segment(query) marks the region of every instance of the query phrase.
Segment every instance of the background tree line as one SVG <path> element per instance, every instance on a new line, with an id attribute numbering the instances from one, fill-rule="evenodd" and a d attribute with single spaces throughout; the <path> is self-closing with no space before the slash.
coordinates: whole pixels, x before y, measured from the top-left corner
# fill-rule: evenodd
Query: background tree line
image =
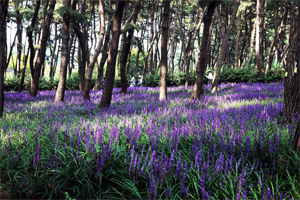
<path id="1" fill-rule="evenodd" d="M 94 89 L 100 89 L 105 71 L 106 80 L 99 108 L 110 106 L 113 85 L 116 77 L 120 77 L 121 81 L 122 93 L 127 94 L 127 80 L 129 74 L 155 75 L 158 71 L 160 75 L 160 100 L 167 100 L 167 76 L 176 73 L 184 72 L 186 92 L 190 81 L 190 73 L 196 74 L 191 99 L 199 99 L 203 93 L 203 82 L 205 72 L 208 68 L 214 70 L 214 76 L 211 93 L 217 92 L 221 71 L 232 69 L 251 69 L 261 78 L 271 70 L 285 69 L 288 73 L 286 78 L 291 76 L 298 82 L 297 74 L 291 67 L 295 65 L 299 52 L 296 48 L 294 57 L 290 55 L 293 49 L 300 45 L 292 39 L 298 38 L 297 28 L 299 21 L 299 2 L 291 0 L 277 1 L 258 0 L 254 1 L 239 0 L 231 1 L 178 0 L 170 1 L 166 0 L 134 1 L 92 0 L 11 0 L 1 2 L 1 43 L 5 48 L 1 48 L 1 70 L 0 87 L 3 95 L 3 82 L 8 66 L 12 66 L 14 75 L 19 78 L 18 92 L 22 91 L 26 74 L 30 77 L 29 96 L 36 97 L 41 77 L 48 76 L 50 81 L 54 79 L 56 73 L 59 78 L 55 100 L 59 102 L 64 100 L 67 79 L 71 77 L 77 65 L 79 80 L 79 90 L 83 92 L 83 98 L 90 100 L 89 95 L 93 74 L 97 75 Z M 16 25 L 16 34 L 8 36 L 12 38 L 7 45 L 7 34 L 12 33 L 12 25 Z M 1 106 L 5 99 L 1 94 Z M 130 59 L 134 55 L 136 59 Z"/>

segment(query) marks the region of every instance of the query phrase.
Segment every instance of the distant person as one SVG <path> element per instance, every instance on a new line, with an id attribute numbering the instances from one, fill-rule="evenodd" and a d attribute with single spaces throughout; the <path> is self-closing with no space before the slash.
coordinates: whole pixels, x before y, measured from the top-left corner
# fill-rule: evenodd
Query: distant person
<path id="1" fill-rule="evenodd" d="M 208 79 L 208 83 L 211 84 L 212 84 L 213 77 L 211 71 L 212 70 L 208 70 L 208 76 L 206 76 Z"/>
<path id="2" fill-rule="evenodd" d="M 105 80 L 105 76 L 103 79 L 103 87 L 104 89 Z"/>
<path id="3" fill-rule="evenodd" d="M 134 76 L 132 74 L 131 76 L 131 80 L 127 82 L 130 82 L 130 84 L 131 82 L 130 87 L 134 87 L 136 85 Z"/>
<path id="4" fill-rule="evenodd" d="M 137 87 L 142 87 L 142 82 L 143 76 L 139 75 L 139 81 L 137 85 L 139 86 Z"/>

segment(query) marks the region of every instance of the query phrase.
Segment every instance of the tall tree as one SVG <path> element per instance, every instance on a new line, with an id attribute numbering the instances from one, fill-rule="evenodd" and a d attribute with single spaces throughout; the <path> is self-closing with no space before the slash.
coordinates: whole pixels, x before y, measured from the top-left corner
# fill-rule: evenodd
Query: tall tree
<path id="1" fill-rule="evenodd" d="M 46 19 L 41 31 L 41 38 L 39 43 L 40 47 L 40 48 L 36 53 L 35 58 L 36 56 L 36 61 L 34 65 L 34 76 L 32 82 L 31 80 L 30 90 L 29 92 L 31 97 L 36 97 L 38 89 L 39 81 L 41 72 L 41 68 L 44 63 L 46 50 L 46 47 L 49 34 L 50 24 L 52 19 L 53 13 L 54 8 L 56 3 L 56 0 L 50 0 L 49 6 L 49 10 L 48 10 Z"/>
<path id="2" fill-rule="evenodd" d="M 260 77 L 262 76 L 263 62 L 263 58 L 261 58 L 261 48 L 260 44 L 261 30 L 262 19 L 264 4 L 264 0 L 257 0 L 256 11 L 256 21 L 255 23 L 256 27 L 256 31 L 255 56 L 255 69 L 259 70 L 258 71 L 258 76 Z"/>
<path id="3" fill-rule="evenodd" d="M 132 42 L 133 35 L 134 31 L 134 27 L 131 27 L 128 31 L 128 35 L 129 36 L 125 37 L 125 43 L 123 47 L 123 51 L 122 51 L 120 67 L 121 75 L 121 84 L 122 82 L 121 89 L 121 93 L 127 94 L 127 84 L 126 65 L 128 57 L 128 56 Z M 141 0 L 138 0 L 135 5 L 131 21 L 132 26 L 134 26 L 136 23 L 137 18 L 140 8 L 140 4 Z M 153 62 L 152 63 L 153 65 Z"/>
<path id="4" fill-rule="evenodd" d="M 116 61 L 118 50 L 119 39 L 121 31 L 121 26 L 122 16 L 125 5 L 125 1 L 118 1 L 116 4 L 113 21 L 112 34 L 112 36 L 110 44 L 110 48 L 107 62 L 107 66 L 105 78 L 105 84 L 99 108 L 104 108 L 109 107 L 111 103 L 112 93 L 115 76 L 115 69 Z"/>
<path id="5" fill-rule="evenodd" d="M 4 117 L 3 116 L 4 104 L 4 72 L 6 65 L 7 60 L 6 59 L 7 54 L 6 43 L 6 20 L 8 5 L 8 1 L 4 0 L 5 1 L 0 1 L 0 43 L 2 44 L 2 48 L 0 48 L 0 118 Z"/>
<path id="6" fill-rule="evenodd" d="M 198 57 L 199 57 L 197 65 L 197 77 L 194 86 L 193 91 L 191 96 L 191 100 L 199 99 L 201 94 L 204 94 L 203 83 L 203 79 L 204 73 L 206 69 L 207 59 L 207 51 L 210 28 L 212 21 L 212 17 L 214 13 L 214 11 L 217 5 L 217 1 L 213 1 L 209 3 L 206 14 L 205 14 L 203 19 L 204 23 L 203 33 L 201 43 L 201 48 Z"/>
<path id="7" fill-rule="evenodd" d="M 175 36 L 177 28 L 177 24 L 178 10 L 179 6 L 178 8 L 178 1 L 180 0 L 176 0 L 175 15 L 174 17 L 175 21 L 174 19 L 174 24 L 172 36 L 172 40 L 170 56 L 170 71 L 173 71 L 174 69 L 174 65 L 175 49 Z"/>
<path id="8" fill-rule="evenodd" d="M 18 40 L 17 45 L 17 58 L 16 62 L 17 72 L 17 76 L 20 77 L 21 69 L 21 61 L 22 47 L 23 43 L 22 45 L 23 21 L 23 16 L 21 12 L 20 14 L 20 9 L 22 6 L 22 2 L 24 1 L 21 1 L 21 7 L 20 5 L 20 1 L 16 1 L 16 6 L 15 4 L 16 10 L 16 16 L 17 32 L 17 36 Z"/>
<path id="9" fill-rule="evenodd" d="M 71 0 L 63 0 L 63 4 L 65 9 L 63 16 L 62 36 L 61 61 L 60 70 L 60 72 L 58 85 L 55 97 L 55 102 L 60 102 L 64 101 L 64 97 L 66 85 L 67 67 L 69 63 L 70 54 L 69 49 L 69 33 L 70 15 L 68 10 L 66 9 L 70 8 L 71 4 Z"/>
<path id="10" fill-rule="evenodd" d="M 24 60 L 22 70 L 21 79 L 20 79 L 18 92 L 22 92 L 23 88 L 24 81 L 25 77 L 25 73 L 29 51 L 30 51 L 31 56 L 32 54 L 30 61 L 32 61 L 33 64 L 33 57 L 35 50 L 34 52 L 33 39 L 33 29 L 36 23 L 37 18 L 39 9 L 40 9 L 40 0 L 36 0 L 35 8 L 33 16 L 31 23 L 31 24 L 27 29 L 27 33 L 28 41 L 26 51 L 24 58 Z M 29 71 L 33 72 L 33 68 Z"/>
<path id="11" fill-rule="evenodd" d="M 167 100 L 167 70 L 168 72 L 167 65 L 168 43 L 169 27 L 169 23 L 170 5 L 170 1 L 168 0 L 164 0 L 163 3 L 164 10 L 163 11 L 162 26 L 162 30 L 161 49 L 161 70 L 160 89 L 159 99 L 160 101 L 164 100 Z"/>
<path id="12" fill-rule="evenodd" d="M 218 83 L 220 75 L 222 65 L 225 55 L 226 48 L 231 32 L 233 26 L 236 18 L 236 14 L 238 10 L 240 4 L 240 0 L 236 0 L 234 7 L 234 12 L 233 10 L 232 15 L 230 20 L 230 24 L 223 39 L 221 43 L 221 46 L 218 53 L 218 58 L 215 69 L 214 73 L 212 86 L 211 91 L 213 93 L 217 92 L 218 87 Z"/>
<path id="13" fill-rule="evenodd" d="M 83 98 L 86 100 L 90 100 L 89 92 L 91 88 L 91 82 L 94 66 L 100 53 L 102 47 L 105 31 L 105 19 L 104 4 L 103 0 L 99 0 L 99 11 L 100 31 L 98 44 L 94 54 L 92 60 L 88 66 L 87 73 L 86 81 Z"/>

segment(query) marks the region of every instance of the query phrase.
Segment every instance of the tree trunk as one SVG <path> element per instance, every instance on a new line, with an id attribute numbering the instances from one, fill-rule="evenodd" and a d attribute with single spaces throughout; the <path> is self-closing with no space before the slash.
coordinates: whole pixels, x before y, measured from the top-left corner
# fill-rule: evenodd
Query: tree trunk
<path id="1" fill-rule="evenodd" d="M 157 68 L 158 62 L 158 58 L 157 60 L 158 56 L 158 52 L 159 48 L 158 47 L 159 41 L 159 37 L 157 37 L 156 42 L 155 50 L 154 57 L 154 70 L 158 69 Z"/>
<path id="2" fill-rule="evenodd" d="M 40 48 L 37 52 L 36 57 L 37 58 L 35 63 L 34 66 L 34 74 L 33 81 L 31 81 L 30 91 L 29 92 L 31 97 L 36 97 L 38 89 L 40 75 L 41 73 L 41 68 L 44 62 L 45 58 L 46 48 L 49 32 L 51 20 L 52 20 L 53 12 L 56 2 L 56 0 L 50 0 L 49 8 L 46 19 L 41 31 L 41 37 Z"/>
<path id="3" fill-rule="evenodd" d="M 239 50 L 240 42 L 241 26 L 241 12 L 242 14 L 241 10 L 238 14 L 237 21 L 237 33 L 236 37 L 235 52 L 234 64 L 234 68 L 238 68 L 240 64 L 239 61 Z"/>
<path id="4" fill-rule="evenodd" d="M 188 57 L 186 61 L 186 68 L 185 66 L 186 70 L 186 78 L 185 87 L 185 91 L 188 91 L 189 74 L 189 69 L 190 61 L 192 58 L 192 54 L 194 51 L 194 43 L 198 32 L 199 32 L 201 24 L 202 24 L 202 22 L 205 12 L 206 14 L 207 7 L 205 7 L 205 10 L 204 8 L 203 13 L 200 20 L 199 21 L 191 39 L 190 45 L 188 49 L 189 51 Z"/>
<path id="5" fill-rule="evenodd" d="M 55 21 L 54 26 L 55 26 L 54 33 L 54 41 L 55 39 L 53 50 L 51 54 L 50 63 L 50 69 L 49 78 L 52 79 L 53 77 L 53 66 L 54 56 L 56 51 L 57 43 L 57 24 Z"/>
<path id="6" fill-rule="evenodd" d="M 185 70 L 184 69 L 183 67 L 185 63 L 184 50 L 185 52 L 185 39 L 183 31 L 183 22 L 184 18 L 183 13 L 185 0 L 182 0 L 181 3 L 181 8 L 180 21 L 179 26 L 180 32 L 181 44 L 182 42 L 181 50 L 181 54 L 183 57 L 184 58 L 180 60 L 180 63 L 179 68 L 183 69 L 181 71 Z"/>
<path id="7" fill-rule="evenodd" d="M 264 4 L 264 0 L 257 0 L 256 11 L 256 37 L 255 58 L 255 69 L 259 70 L 258 71 L 258 76 L 261 77 L 262 75 L 262 69 L 263 65 L 261 56 L 260 41 L 261 29 L 262 17 Z"/>
<path id="8" fill-rule="evenodd" d="M 2 44 L 2 48 L 0 48 L 0 118 L 4 117 L 3 116 L 4 104 L 4 73 L 6 66 L 6 62 L 7 62 L 6 58 L 7 54 L 6 42 L 6 33 L 7 35 L 6 28 L 6 20 L 8 5 L 8 1 L 0 1 L 0 43 Z"/>
<path id="9" fill-rule="evenodd" d="M 91 86 L 91 82 L 94 66 L 100 53 L 102 47 L 105 31 L 105 17 L 104 8 L 104 4 L 103 0 L 99 0 L 99 12 L 100 30 L 99 41 L 91 62 L 88 66 L 87 73 L 86 81 L 83 98 L 86 100 L 90 100 L 89 91 L 90 93 Z"/>
<path id="10" fill-rule="evenodd" d="M 212 1 L 208 6 L 207 12 L 206 13 L 203 19 L 204 21 L 203 35 L 202 36 L 200 51 L 198 55 L 197 70 L 197 77 L 194 85 L 193 92 L 190 99 L 193 100 L 200 99 L 200 94 L 204 94 L 203 83 L 203 79 L 204 73 L 206 69 L 207 59 L 207 53 L 208 41 L 210 32 L 210 28 L 212 21 L 212 17 L 215 9 L 217 5 L 217 1 Z"/>
<path id="11" fill-rule="evenodd" d="M 68 46 L 69 57 L 68 62 L 69 60 L 67 68 L 67 77 L 70 78 L 72 71 L 72 66 L 70 56 L 73 45 L 73 42 L 75 47 L 76 41 L 76 36 L 75 38 L 75 42 L 74 39 L 74 34 L 71 34 Z M 72 52 L 72 56 L 74 55 Z"/>
<path id="12" fill-rule="evenodd" d="M 225 49 L 228 43 L 229 38 L 231 33 L 232 28 L 235 21 L 237 11 L 240 4 L 240 0 L 237 0 L 235 3 L 234 10 L 231 17 L 230 24 L 226 32 L 225 36 L 222 41 L 221 46 L 218 53 L 218 58 L 216 66 L 214 73 L 213 81 L 212 86 L 211 93 L 213 93 L 217 92 L 218 88 L 218 83 L 221 69 L 223 60 L 224 60 L 225 54 L 226 49 Z"/>
<path id="13" fill-rule="evenodd" d="M 116 60 L 118 52 L 118 48 L 119 40 L 121 29 L 122 14 L 125 6 L 125 1 L 118 1 L 116 5 L 114 14 L 112 32 L 112 38 L 110 44 L 110 48 L 107 62 L 107 66 L 105 80 L 105 84 L 99 107 L 100 108 L 107 108 L 110 106 L 111 102 L 113 87 L 115 75 L 115 70 Z"/>
<path id="14" fill-rule="evenodd" d="M 76 36 L 73 43 L 72 56 L 70 62 L 70 66 L 71 64 L 70 68 L 68 78 L 70 78 L 72 74 L 72 70 L 74 69 L 74 58 L 76 46 L 76 42 L 77 38 Z"/>
<path id="15" fill-rule="evenodd" d="M 128 30 L 128 37 L 124 38 L 125 39 L 125 43 L 123 47 L 123 51 L 122 51 L 120 67 L 121 75 L 121 93 L 126 94 L 127 92 L 127 80 L 126 69 L 126 65 L 131 45 L 134 32 L 134 28 L 133 27 Z M 137 17 L 140 10 L 140 4 L 141 0 L 138 0 L 136 3 L 133 13 L 132 19 L 131 20 L 131 24 L 134 25 L 136 24 Z M 153 66 L 153 62 L 149 64 L 151 65 L 152 64 Z M 152 36 L 153 38 L 153 35 Z"/>
<path id="16" fill-rule="evenodd" d="M 17 58 L 16 62 L 17 72 L 17 77 L 20 77 L 21 69 L 21 62 L 22 46 L 22 40 L 23 24 L 23 16 L 20 14 L 19 9 L 19 4 L 16 6 L 18 7 L 16 13 L 17 32 L 17 36 L 18 40 L 17 45 Z"/>
<path id="17" fill-rule="evenodd" d="M 161 70 L 160 89 L 159 99 L 160 101 L 164 100 L 167 100 L 167 63 L 168 45 L 169 25 L 170 4 L 170 2 L 169 0 L 165 0 L 163 1 L 164 7 L 162 21 L 162 30 L 161 49 Z"/>
<path id="18" fill-rule="evenodd" d="M 151 11 L 150 24 L 150 41 L 152 41 L 154 36 L 154 12 L 155 10 L 154 5 L 155 7 L 154 2 L 154 0 L 152 0 L 152 7 Z M 153 48 L 151 48 L 148 60 L 148 68 L 150 73 L 153 74 L 154 74 L 153 65 Z"/>
<path id="19" fill-rule="evenodd" d="M 61 59 L 60 74 L 59 79 L 58 86 L 55 97 L 55 102 L 60 102 L 64 101 L 64 97 L 66 85 L 67 68 L 69 63 L 69 53 L 70 55 L 69 48 L 69 27 L 70 21 L 68 12 L 65 12 L 63 15 L 62 34 L 62 40 Z M 67 0 L 63 0 L 63 4 L 65 8 L 67 8 L 71 6 L 71 1 Z"/>
<path id="20" fill-rule="evenodd" d="M 32 39 L 33 27 L 35 26 L 38 13 L 40 6 L 40 0 L 37 0 L 35 6 L 34 14 L 32 19 L 30 27 L 28 27 L 27 35 L 28 37 L 28 42 L 24 58 L 23 66 L 22 71 L 21 78 L 19 84 L 18 92 L 22 92 L 23 88 L 24 81 L 25 77 L 25 74 L 29 52 L 30 50 L 31 55 L 35 55 L 34 54 L 34 52 L 33 53 L 32 51 L 33 43 Z M 31 74 L 33 71 L 34 70 L 31 70 Z M 30 56 L 32 57 L 34 56 Z M 33 50 L 34 51 L 34 48 Z"/>
<path id="21" fill-rule="evenodd" d="M 172 42 L 171 46 L 170 59 L 170 71 L 174 71 L 174 60 L 175 54 L 176 52 L 174 48 L 175 46 L 175 35 L 177 27 L 177 23 L 178 11 L 178 1 L 180 0 L 176 0 L 176 9 L 174 19 L 175 19 L 174 22 L 174 26 L 172 36 Z M 183 1 L 182 2 L 183 4 Z"/>
<path id="22" fill-rule="evenodd" d="M 299 63 L 300 59 L 297 55 L 297 54 L 300 50 L 299 28 L 299 23 L 298 21 L 295 25 L 292 38 L 287 56 L 287 64 L 285 69 L 287 74 L 285 78 L 284 79 L 284 116 L 286 120 L 286 121 L 290 122 L 298 115 L 299 118 L 300 110 L 300 103 L 299 105 L 300 97 L 300 67 Z M 294 74 L 295 70 L 296 69 L 293 68 L 297 68 L 298 69 Z"/>

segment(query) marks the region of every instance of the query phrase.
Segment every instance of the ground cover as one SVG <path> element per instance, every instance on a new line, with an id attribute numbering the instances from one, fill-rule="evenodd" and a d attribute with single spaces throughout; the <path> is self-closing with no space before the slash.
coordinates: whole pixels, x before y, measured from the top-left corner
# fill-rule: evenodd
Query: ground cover
<path id="1" fill-rule="evenodd" d="M 54 103 L 55 91 L 40 91 L 36 99 L 29 97 L 28 93 L 6 93 L 5 116 L 0 122 L 1 137 L 0 142 L 0 186 L 7 198 L 53 198 L 99 199 L 108 198 L 152 199 L 228 199 L 299 199 L 300 179 L 300 161 L 291 148 L 294 139 L 295 125 L 282 122 L 283 99 L 283 82 L 278 83 L 257 83 L 221 84 L 218 95 L 210 95 L 205 88 L 207 94 L 199 101 L 189 101 L 192 87 L 185 93 L 182 86 L 168 88 L 168 101 L 158 102 L 159 88 L 128 88 L 129 95 L 123 96 L 118 88 L 114 89 L 111 107 L 105 110 L 97 109 L 103 91 L 91 91 L 91 102 L 83 101 L 81 92 L 75 91 L 66 92 L 65 103 Z"/>

